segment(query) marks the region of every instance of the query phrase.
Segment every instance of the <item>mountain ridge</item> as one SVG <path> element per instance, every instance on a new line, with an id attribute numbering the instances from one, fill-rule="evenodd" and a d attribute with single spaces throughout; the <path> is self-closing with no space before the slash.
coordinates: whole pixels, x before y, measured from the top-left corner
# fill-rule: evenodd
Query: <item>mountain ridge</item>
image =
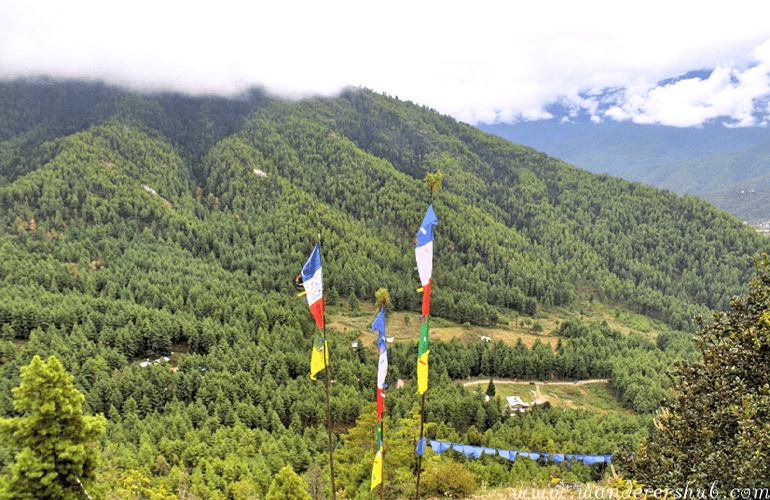
<path id="1" fill-rule="evenodd" d="M 768 219 L 770 212 L 757 212 L 757 203 L 742 204 L 741 199 L 729 194 L 742 190 L 754 189 L 763 186 L 765 177 L 770 174 L 770 152 L 766 151 L 770 136 L 764 128 L 730 128 L 718 123 L 710 123 L 698 128 L 681 128 L 656 125 L 641 125 L 628 122 L 578 123 L 557 123 L 554 119 L 540 123 L 522 123 L 511 125 L 479 125 L 480 129 L 499 135 L 515 142 L 519 139 L 529 140 L 532 147 L 594 173 L 607 173 L 672 191 L 680 195 L 689 194 L 701 196 L 743 220 Z M 531 130 L 539 130 L 535 136 Z"/>

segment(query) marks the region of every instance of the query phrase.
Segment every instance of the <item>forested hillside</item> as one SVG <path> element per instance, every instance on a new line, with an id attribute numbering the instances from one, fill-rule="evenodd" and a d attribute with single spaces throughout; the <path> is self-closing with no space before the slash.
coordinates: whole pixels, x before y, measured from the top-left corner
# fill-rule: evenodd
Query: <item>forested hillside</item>
<path id="1" fill-rule="evenodd" d="M 84 410 L 107 416 L 101 488 L 104 495 L 161 488 L 185 498 L 264 498 L 274 476 L 287 464 L 310 480 L 329 478 L 323 386 L 307 378 L 314 322 L 293 283 L 320 234 L 327 301 L 338 315 L 350 300 L 372 301 L 376 290 L 388 288 L 393 311 L 419 311 L 413 237 L 428 203 L 425 174 L 440 171 L 444 185 L 433 200 L 437 218 L 431 315 L 444 320 L 494 328 L 499 322 L 563 308 L 588 298 L 643 314 L 668 326 L 656 340 L 573 319 L 559 325 L 560 346 L 440 342 L 432 344 L 430 393 L 426 409 L 432 437 L 547 452 L 612 453 L 621 440 L 637 441 L 653 429 L 650 416 L 666 393 L 665 371 L 675 359 L 692 356 L 693 316 L 727 308 L 731 297 L 744 291 L 753 273 L 752 258 L 769 250 L 770 244 L 734 218 L 697 199 L 583 171 L 414 104 L 364 90 L 350 91 L 337 98 L 285 103 L 255 90 L 239 99 L 133 94 L 94 83 L 15 81 L 0 83 L 0 334 L 3 340 L 0 415 L 15 416 L 10 389 L 19 385 L 19 370 L 36 355 L 57 357 L 85 396 Z M 350 498 L 370 491 L 356 449 L 374 455 L 352 430 L 371 424 L 376 383 L 376 346 L 349 347 L 357 332 L 330 332 L 333 420 L 340 456 L 340 480 Z M 612 378 L 612 391 L 632 412 L 628 416 L 600 415 L 584 410 L 541 410 L 510 418 L 495 398 L 489 402 L 452 382 L 472 376 L 551 379 Z M 416 342 L 399 342 L 391 347 L 386 405 L 394 443 L 387 472 L 393 498 L 409 490 L 414 475 Z M 480 484 L 549 477 L 555 467 L 566 477 L 587 481 L 603 473 L 599 466 L 536 464 L 487 457 L 465 462 Z M 170 360 L 143 367 L 138 362 L 163 356 Z M 2 449 L 3 464 L 12 462 L 13 449 Z"/>
<path id="2" fill-rule="evenodd" d="M 720 122 L 706 123 L 699 127 L 677 127 L 606 121 L 600 124 L 593 123 L 586 117 L 575 122 L 563 108 L 552 110 L 556 116 L 550 120 L 510 124 L 478 125 L 481 130 L 496 134 L 514 142 L 522 142 L 538 150 L 595 173 L 607 173 L 672 191 L 678 194 L 696 195 L 741 219 L 753 223 L 766 220 L 770 215 L 766 191 L 769 173 L 767 169 L 769 133 L 762 127 L 729 127 Z M 570 118 L 561 122 L 560 117 Z"/>

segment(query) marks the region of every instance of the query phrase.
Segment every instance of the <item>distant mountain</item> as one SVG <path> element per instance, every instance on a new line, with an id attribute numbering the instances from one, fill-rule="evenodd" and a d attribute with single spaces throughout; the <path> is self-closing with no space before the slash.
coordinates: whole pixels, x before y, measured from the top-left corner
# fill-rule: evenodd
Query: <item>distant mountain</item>
<path id="1" fill-rule="evenodd" d="M 770 182 L 770 140 L 754 146 L 736 151 L 691 159 L 666 162 L 656 165 L 650 165 L 645 168 L 634 168 L 621 173 L 621 177 L 668 189 L 680 193 L 699 194 L 712 191 L 720 191 L 725 189 L 744 190 L 756 189 L 760 185 Z"/>
<path id="2" fill-rule="evenodd" d="M 636 180 L 644 175 L 637 172 L 647 172 L 651 166 L 686 160 L 696 160 L 752 148 L 770 140 L 770 132 L 763 128 L 727 128 L 719 124 L 710 124 L 700 128 L 682 128 L 654 125 L 641 125 L 628 122 L 595 124 L 583 123 L 558 123 L 551 120 L 534 124 L 524 123 L 509 125 L 479 125 L 480 130 L 498 135 L 519 144 L 523 140 L 526 145 L 578 167 L 597 173 L 606 173 Z"/>
<path id="3" fill-rule="evenodd" d="M 579 110 L 557 103 L 546 108 L 553 119 L 511 124 L 480 124 L 478 129 L 530 147 L 593 173 L 606 173 L 683 194 L 699 195 L 743 220 L 770 219 L 770 211 L 763 208 L 770 200 L 760 201 L 762 189 L 770 180 L 770 133 L 765 127 L 733 128 L 720 119 L 696 128 L 683 128 L 606 120 L 599 122 L 584 109 Z M 599 95 L 584 96 L 597 103 L 600 112 L 615 104 L 617 89 L 608 89 Z M 688 79 L 707 79 L 712 71 L 703 70 L 690 72 L 658 83 L 661 87 Z M 755 196 L 746 196 L 753 189 Z"/>
<path id="4" fill-rule="evenodd" d="M 593 173 L 606 173 L 683 194 L 702 195 L 706 193 L 725 192 L 719 195 L 709 194 L 706 199 L 741 219 L 755 218 L 758 214 L 756 204 L 745 208 L 728 193 L 757 189 L 770 181 L 770 131 L 764 128 L 728 128 L 715 122 L 699 128 L 682 128 L 654 125 L 641 125 L 628 122 L 616 123 L 561 123 L 555 120 L 510 125 L 480 125 L 479 129 L 528 146 Z M 760 212 L 764 218 L 770 218 L 770 212 Z"/>
<path id="5" fill-rule="evenodd" d="M 759 187 L 748 189 L 737 189 L 733 188 L 719 191 L 700 193 L 699 197 L 728 212 L 735 215 L 748 223 L 756 225 L 770 220 L 770 187 L 766 185 L 763 187 Z"/>

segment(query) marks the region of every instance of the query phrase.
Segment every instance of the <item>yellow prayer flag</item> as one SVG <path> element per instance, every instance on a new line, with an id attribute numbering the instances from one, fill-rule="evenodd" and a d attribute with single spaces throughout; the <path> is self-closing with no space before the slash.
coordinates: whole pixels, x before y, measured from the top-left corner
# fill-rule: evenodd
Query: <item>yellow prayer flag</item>
<path id="1" fill-rule="evenodd" d="M 374 490 L 376 486 L 382 482 L 382 471 L 383 467 L 382 450 L 383 452 L 382 446 L 380 446 L 374 461 L 372 472 L 371 485 L 371 490 Z"/>
<path id="2" fill-rule="evenodd" d="M 430 352 L 429 350 L 424 353 L 418 358 L 417 368 L 418 384 L 418 394 L 423 394 L 427 391 L 428 385 L 428 357 Z"/>
<path id="3" fill-rule="evenodd" d="M 328 365 L 329 355 L 326 340 L 323 341 L 323 345 L 319 350 L 319 345 L 314 342 L 311 360 L 310 373 L 310 377 L 312 380 L 316 380 L 315 375 L 322 370 Z"/>

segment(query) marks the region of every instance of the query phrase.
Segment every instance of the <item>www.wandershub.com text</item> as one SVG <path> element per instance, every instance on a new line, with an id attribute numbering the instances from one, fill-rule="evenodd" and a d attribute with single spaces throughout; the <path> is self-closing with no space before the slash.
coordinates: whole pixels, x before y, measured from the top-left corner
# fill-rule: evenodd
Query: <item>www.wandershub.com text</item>
<path id="1" fill-rule="evenodd" d="M 714 481 L 708 488 L 696 487 L 689 484 L 676 488 L 653 488 L 634 485 L 629 481 L 627 488 L 585 486 L 577 491 L 570 491 L 564 488 L 543 489 L 529 488 L 509 488 L 506 492 L 506 497 L 512 500 L 534 499 L 551 500 L 565 500 L 576 495 L 579 499 L 586 500 L 598 499 L 603 500 L 637 500 L 648 499 L 663 500 L 667 499 L 680 500 L 770 500 L 770 487 L 724 488 L 719 487 L 718 481 Z"/>

